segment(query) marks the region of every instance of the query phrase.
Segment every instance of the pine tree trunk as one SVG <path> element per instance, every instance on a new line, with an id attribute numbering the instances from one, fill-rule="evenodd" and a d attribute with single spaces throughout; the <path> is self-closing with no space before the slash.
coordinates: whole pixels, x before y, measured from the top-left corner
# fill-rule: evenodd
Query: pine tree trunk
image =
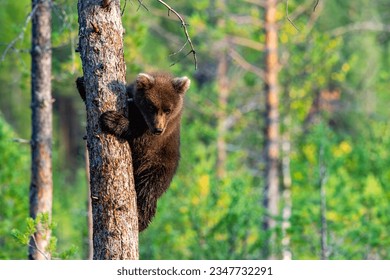
<path id="1" fill-rule="evenodd" d="M 279 104 L 278 89 L 278 43 L 276 17 L 277 0 L 267 0 L 265 8 L 265 31 L 266 35 L 265 50 L 265 82 L 266 104 L 265 151 L 266 168 L 265 172 L 266 179 L 263 204 L 267 212 L 263 222 L 263 228 L 271 233 L 267 248 L 265 250 L 266 257 L 269 256 L 273 257 L 270 248 L 274 247 L 276 242 L 276 236 L 274 231 L 276 226 L 276 222 L 275 218 L 279 213 L 278 205 L 279 201 L 279 173 L 278 169 L 279 147 L 279 112 L 278 108 Z"/>
<path id="2" fill-rule="evenodd" d="M 218 101 L 217 122 L 218 120 L 217 135 L 217 162 L 216 166 L 217 172 L 217 177 L 222 180 L 226 175 L 226 166 L 227 154 L 226 145 L 227 123 L 226 125 L 227 117 L 227 108 L 229 93 L 228 66 L 228 55 L 227 51 L 228 47 L 228 40 L 225 38 L 220 41 L 221 46 L 218 49 L 218 56 L 217 75 L 216 79 L 217 81 Z M 217 13 L 221 15 L 226 14 L 226 0 L 218 0 L 212 5 L 217 8 Z M 226 20 L 222 17 L 217 20 L 217 26 L 219 29 L 224 30 L 226 25 L 225 21 Z"/>
<path id="3" fill-rule="evenodd" d="M 124 113 L 126 109 L 125 76 L 126 69 L 123 51 L 123 29 L 121 21 L 120 0 L 109 1 L 93 0 L 78 0 L 79 24 L 79 47 L 83 68 L 86 93 L 87 127 L 87 143 L 90 165 L 90 183 L 92 203 L 93 223 L 93 241 L 94 259 L 138 259 L 138 223 L 136 201 L 130 148 L 127 142 L 119 140 L 113 136 L 101 132 L 98 122 L 99 116 L 104 112 L 110 110 L 116 110 Z"/>
<path id="4" fill-rule="evenodd" d="M 51 85 L 51 63 L 52 59 L 51 40 L 51 8 L 52 2 L 49 0 L 32 0 L 32 7 L 33 14 L 32 19 L 32 46 L 31 55 L 32 59 L 31 74 L 32 100 L 31 104 L 32 112 L 32 137 L 31 141 L 32 159 L 32 163 L 30 193 L 30 216 L 35 219 L 41 213 L 48 215 L 50 222 L 52 209 L 52 108 Z M 37 231 L 30 240 L 29 255 L 29 259 L 50 259 L 50 254 L 47 250 L 51 235 L 51 230 L 44 226 L 38 224 Z"/>
<path id="5" fill-rule="evenodd" d="M 321 259 L 323 260 L 327 260 L 328 258 L 328 250 L 327 231 L 326 206 L 326 187 L 327 175 L 326 164 L 324 160 L 324 148 L 322 143 L 320 147 L 319 160 L 319 174 L 320 178 L 319 179 L 320 199 L 321 203 L 320 204 L 321 230 L 320 228 L 321 240 Z"/>
<path id="6" fill-rule="evenodd" d="M 219 179 L 225 178 L 226 172 L 226 160 L 227 156 L 226 145 L 226 141 L 225 139 L 227 131 L 226 122 L 227 116 L 226 114 L 228 97 L 229 93 L 227 71 L 228 66 L 227 63 L 227 55 L 225 50 L 221 50 L 221 53 L 219 57 L 217 76 L 218 98 L 219 109 L 217 114 L 218 120 L 218 126 L 217 149 L 217 175 Z"/>
<path id="7" fill-rule="evenodd" d="M 290 134 L 289 129 L 291 126 L 291 118 L 288 116 L 286 116 L 284 122 L 285 131 L 282 137 L 282 147 L 283 157 L 282 161 L 283 189 L 283 201 L 284 203 L 282 213 L 282 219 L 283 217 L 282 226 L 282 260 L 292 260 L 291 243 L 290 235 L 288 232 L 291 227 L 290 221 L 292 212 L 292 190 L 291 192 L 292 182 L 290 166 L 291 146 Z"/>

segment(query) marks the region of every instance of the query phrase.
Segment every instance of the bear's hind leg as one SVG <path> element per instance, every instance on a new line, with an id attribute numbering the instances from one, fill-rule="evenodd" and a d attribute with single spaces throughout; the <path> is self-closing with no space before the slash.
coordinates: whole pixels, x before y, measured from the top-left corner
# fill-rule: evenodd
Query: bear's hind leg
<path id="1" fill-rule="evenodd" d="M 151 196 L 149 196 L 146 198 L 138 196 L 137 198 L 138 214 L 138 221 L 139 231 L 141 232 L 147 228 L 151 222 L 151 221 L 155 215 L 157 207 L 157 199 Z"/>

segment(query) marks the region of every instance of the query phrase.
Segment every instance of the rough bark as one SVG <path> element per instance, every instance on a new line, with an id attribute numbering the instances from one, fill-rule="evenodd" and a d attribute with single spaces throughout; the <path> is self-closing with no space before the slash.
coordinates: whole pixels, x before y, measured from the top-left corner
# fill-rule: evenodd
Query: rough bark
<path id="1" fill-rule="evenodd" d="M 279 112 L 278 108 L 279 104 L 278 89 L 278 45 L 276 15 L 277 0 L 267 0 L 265 8 L 265 33 L 266 37 L 265 46 L 265 69 L 264 73 L 265 81 L 266 107 L 265 148 L 265 157 L 266 165 L 265 176 L 266 178 L 263 204 L 267 212 L 263 222 L 263 228 L 271 233 L 270 239 L 268 243 L 269 248 L 266 249 L 266 256 L 270 254 L 269 249 L 275 245 L 276 236 L 274 232 L 276 225 L 276 217 L 279 213 L 278 205 L 279 201 L 279 173 L 278 169 L 279 147 Z"/>
<path id="2" fill-rule="evenodd" d="M 52 202 L 52 108 L 51 85 L 51 59 L 52 55 L 51 44 L 51 8 L 52 2 L 49 0 L 32 0 L 32 7 L 33 14 L 32 19 L 32 44 L 31 55 L 32 59 L 31 74 L 31 82 L 32 100 L 31 104 L 32 112 L 32 136 L 31 143 L 32 161 L 30 193 L 30 216 L 35 219 L 39 214 L 44 213 L 49 215 L 49 221 L 51 220 Z M 51 235 L 51 230 L 47 227 L 38 224 L 37 231 L 30 240 L 29 253 L 29 259 L 50 259 L 50 254 L 47 250 Z"/>
<path id="3" fill-rule="evenodd" d="M 93 225 L 92 206 L 91 191 L 89 181 L 90 183 L 89 162 L 89 157 L 87 148 L 86 146 L 85 153 L 85 163 L 87 182 L 88 191 L 87 210 L 87 214 L 88 234 L 88 259 L 91 260 L 93 259 Z"/>
<path id="4" fill-rule="evenodd" d="M 123 29 L 121 21 L 120 0 L 112 0 L 103 7 L 101 0 L 78 0 L 79 24 L 79 48 L 83 67 L 85 88 L 87 93 L 86 99 L 87 121 L 87 143 L 90 165 L 90 183 L 92 203 L 93 223 L 93 239 L 94 259 L 138 259 L 138 223 L 136 201 L 130 148 L 127 142 L 118 140 L 114 136 L 102 133 L 98 123 L 99 116 L 106 111 L 113 110 L 125 113 L 126 107 L 125 80 L 125 66 L 123 50 Z"/>

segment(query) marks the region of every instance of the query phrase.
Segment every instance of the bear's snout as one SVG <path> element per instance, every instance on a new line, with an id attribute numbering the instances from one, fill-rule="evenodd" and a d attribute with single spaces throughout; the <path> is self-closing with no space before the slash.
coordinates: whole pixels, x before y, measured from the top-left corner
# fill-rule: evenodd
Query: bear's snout
<path id="1" fill-rule="evenodd" d="M 153 134 L 157 135 L 161 135 L 163 132 L 164 131 L 163 128 L 154 128 L 153 133 Z"/>

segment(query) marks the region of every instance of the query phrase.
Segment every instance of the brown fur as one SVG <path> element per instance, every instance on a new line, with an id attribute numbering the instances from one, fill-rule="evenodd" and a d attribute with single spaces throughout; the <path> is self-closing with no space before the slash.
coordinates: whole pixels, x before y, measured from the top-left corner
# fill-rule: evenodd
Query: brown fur
<path id="1" fill-rule="evenodd" d="M 99 120 L 102 130 L 106 132 L 129 141 L 132 152 L 134 175 L 137 198 L 139 225 L 139 231 L 146 229 L 156 212 L 158 198 L 167 190 L 176 171 L 180 156 L 180 123 L 183 105 L 183 97 L 190 84 L 188 77 L 174 78 L 166 74 L 146 74 L 140 73 L 134 84 L 128 86 L 127 91 L 129 99 L 128 116 L 124 116 L 115 111 L 109 111 L 102 114 Z M 76 82 L 81 97 L 85 100 L 85 91 L 83 79 L 79 77 Z"/>

